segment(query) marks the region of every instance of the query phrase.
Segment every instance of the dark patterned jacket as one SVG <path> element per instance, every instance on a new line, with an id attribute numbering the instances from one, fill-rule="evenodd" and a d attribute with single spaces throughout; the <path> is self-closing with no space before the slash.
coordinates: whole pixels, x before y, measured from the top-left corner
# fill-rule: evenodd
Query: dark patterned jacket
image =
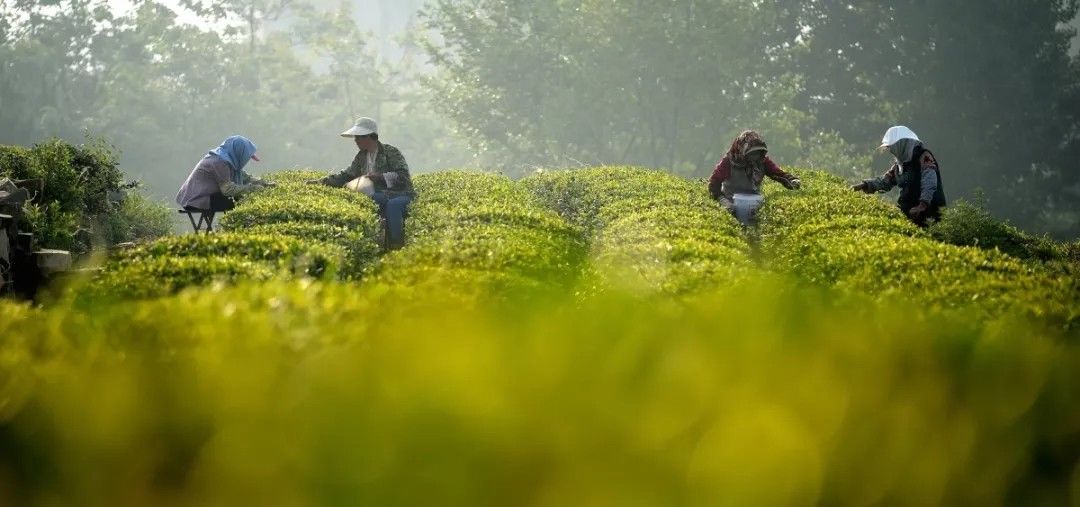
<path id="1" fill-rule="evenodd" d="M 408 165 L 402 153 L 394 146 L 379 142 L 374 168 L 367 168 L 367 152 L 359 151 L 348 168 L 336 174 L 329 175 L 321 180 L 324 184 L 335 187 L 341 187 L 353 179 L 372 173 L 379 173 L 385 175 L 385 184 L 379 181 L 376 185 L 376 191 L 385 192 L 390 194 L 415 196 Z"/>
<path id="2" fill-rule="evenodd" d="M 947 205 L 943 187 L 939 164 L 933 154 L 920 144 L 914 150 L 911 160 L 903 164 L 896 163 L 881 177 L 864 180 L 867 192 L 886 192 L 895 187 L 901 187 L 897 203 L 898 206 L 907 216 L 911 209 L 923 202 L 927 203 L 927 211 L 918 222 L 922 222 L 927 218 L 939 218 L 941 208 Z"/>

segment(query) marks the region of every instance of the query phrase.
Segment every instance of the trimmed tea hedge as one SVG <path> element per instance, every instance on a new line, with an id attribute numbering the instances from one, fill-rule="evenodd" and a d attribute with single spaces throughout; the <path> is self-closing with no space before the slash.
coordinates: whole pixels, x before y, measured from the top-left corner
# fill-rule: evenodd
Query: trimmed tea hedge
<path id="1" fill-rule="evenodd" d="M 42 311 L 0 303 L 0 443 L 8 504 L 115 505 L 131 501 L 148 505 L 463 505 L 574 504 L 584 497 L 609 505 L 864 505 L 935 505 L 1068 504 L 1075 490 L 1076 451 L 1080 436 L 1080 348 L 1022 320 L 1000 319 L 991 323 L 965 315 L 934 317 L 919 307 L 906 311 L 832 291 L 750 279 L 740 286 L 671 306 L 610 291 L 605 298 L 534 301 L 472 307 L 448 303 L 447 292 L 434 287 L 398 301 L 345 284 L 271 282 L 76 311 L 63 308 Z M 738 318 L 729 311 L 762 302 L 784 310 L 767 318 Z"/>
<path id="2" fill-rule="evenodd" d="M 191 234 L 164 238 L 142 246 L 119 252 L 113 260 L 120 263 L 148 258 L 178 257 L 200 257 L 205 258 L 228 257 L 241 257 L 252 261 L 272 263 L 291 273 L 316 277 L 334 278 L 345 256 L 345 250 L 340 246 L 314 241 L 302 241 L 294 237 L 253 234 L 227 233 L 213 234 Z"/>
<path id="3" fill-rule="evenodd" d="M 119 252 L 107 261 L 100 272 L 86 285 L 77 290 L 77 296 L 84 299 L 105 297 L 126 298 L 142 298 L 166 296 L 184 288 L 205 285 L 214 282 L 258 281 L 275 277 L 302 276 L 321 278 L 334 278 L 346 257 L 346 252 L 341 246 L 300 240 L 295 237 L 248 234 L 220 233 L 216 234 L 194 234 L 166 237 L 145 245 Z"/>
<path id="4" fill-rule="evenodd" d="M 299 222 L 315 224 L 328 224 L 363 232 L 372 238 L 377 228 L 377 207 L 371 199 L 364 195 L 346 190 L 288 182 L 244 196 L 236 208 L 226 213 L 222 219 L 221 226 L 224 230 L 242 231 L 249 227 L 286 222 Z"/>
<path id="5" fill-rule="evenodd" d="M 1003 253 L 940 243 L 909 222 L 897 208 L 876 198 L 851 191 L 841 179 L 818 171 L 803 171 L 806 190 L 798 192 L 770 192 L 760 213 L 763 251 L 769 267 L 776 271 L 790 273 L 811 282 L 878 296 L 905 305 L 953 309 L 975 305 L 991 316 L 1010 311 L 1021 311 L 1074 327 L 1080 321 L 1080 283 L 1075 279 L 1056 277 L 1038 266 L 1024 263 Z"/>
<path id="6" fill-rule="evenodd" d="M 457 172 L 418 176 L 407 247 L 384 257 L 362 285 L 296 278 L 318 264 L 326 278 L 365 231 L 349 221 L 345 197 L 323 187 L 303 198 L 329 203 L 331 221 L 292 219 L 252 199 L 239 232 L 165 239 L 115 256 L 102 273 L 100 297 L 39 308 L 0 302 L 0 504 L 377 505 L 638 504 L 663 505 L 933 505 L 1066 504 L 1075 499 L 1080 420 L 1080 344 L 1057 319 L 1078 305 L 1065 299 L 1069 284 L 1003 254 L 940 244 L 880 200 L 850 192 L 837 179 L 807 172 L 807 191 L 770 194 L 762 214 L 762 248 L 767 265 L 788 277 L 753 268 L 740 226 L 705 195 L 704 185 L 638 169 L 603 168 L 534 176 L 516 183 L 498 175 Z M 604 275 L 604 297 L 581 298 L 575 275 L 592 261 Z M 148 298 L 193 285 L 242 281 L 140 301 L 113 301 L 115 293 Z"/>
<path id="7" fill-rule="evenodd" d="M 751 266 L 749 247 L 736 220 L 712 200 L 703 184 L 653 170 L 625 167 L 604 167 L 577 170 L 541 172 L 521 180 L 539 199 L 570 222 L 581 226 L 591 233 L 594 264 L 605 284 L 615 284 L 645 293 L 681 294 L 734 282 Z"/>
<path id="8" fill-rule="evenodd" d="M 207 286 L 217 282 L 230 284 L 249 281 L 263 281 L 284 276 L 283 272 L 271 263 L 252 261 L 242 257 L 225 256 L 213 258 L 193 257 L 149 257 L 107 266 L 86 285 L 75 290 L 75 298 L 83 305 L 110 299 L 144 299 L 168 296 L 186 288 Z"/>
<path id="9" fill-rule="evenodd" d="M 345 190 L 305 184 L 307 180 L 322 177 L 324 173 L 306 170 L 293 170 L 270 174 L 266 179 L 278 183 L 277 187 L 262 190 L 244 197 L 235 209 L 226 213 L 220 222 L 223 230 L 287 235 L 301 240 L 331 243 L 343 247 L 349 254 L 341 272 L 342 278 L 358 279 L 379 256 L 379 248 L 374 239 L 379 232 L 377 207 L 368 196 Z"/>
<path id="10" fill-rule="evenodd" d="M 528 192 L 504 176 L 491 173 L 449 171 L 417 176 L 414 181 L 419 197 L 411 206 L 406 228 L 408 240 L 406 248 L 383 257 L 379 272 L 380 282 L 405 286 L 432 286 L 449 285 L 461 293 L 505 292 L 513 288 L 530 289 L 551 284 L 560 285 L 575 281 L 585 250 L 581 232 L 541 206 Z"/>
<path id="11" fill-rule="evenodd" d="M 338 274 L 344 279 L 359 279 L 378 257 L 379 251 L 377 244 L 361 231 L 349 228 L 328 224 L 319 224 L 303 222 L 281 222 L 249 227 L 246 231 L 251 234 L 294 238 L 306 244 L 333 244 L 345 250 L 346 257 Z"/>
<path id="12" fill-rule="evenodd" d="M 962 246 L 972 246 L 989 250 L 997 250 L 1019 259 L 1044 263 L 1069 262 L 1068 246 L 1058 243 L 1047 237 L 1031 235 L 1006 222 L 994 218 L 980 203 L 963 200 L 953 201 L 944 211 L 942 219 L 930 227 L 929 231 L 934 238 L 944 242 Z"/>

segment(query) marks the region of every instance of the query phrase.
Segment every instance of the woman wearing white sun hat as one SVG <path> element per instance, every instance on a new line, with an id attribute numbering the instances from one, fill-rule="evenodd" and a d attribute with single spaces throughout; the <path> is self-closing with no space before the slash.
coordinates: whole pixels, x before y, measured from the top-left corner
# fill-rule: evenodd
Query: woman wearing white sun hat
<path id="1" fill-rule="evenodd" d="M 880 177 L 867 179 L 851 188 L 868 193 L 886 192 L 897 186 L 901 188 L 897 205 L 912 221 L 921 226 L 926 226 L 928 219 L 939 219 L 941 208 L 947 206 L 940 173 L 940 166 L 934 154 L 925 147 L 923 143 L 912 130 L 904 126 L 894 126 L 885 133 L 880 148 L 892 154 L 895 160 L 891 168 Z"/>
<path id="2" fill-rule="evenodd" d="M 396 147 L 380 142 L 377 123 L 372 118 L 362 117 L 349 129 L 341 133 L 341 137 L 352 137 L 359 150 L 349 167 L 343 171 L 310 182 L 336 187 L 343 187 L 347 185 L 351 188 L 366 193 L 379 205 L 381 214 L 385 217 L 387 226 L 387 248 L 396 249 L 404 245 L 404 221 L 409 205 L 415 197 L 415 193 L 405 158 Z"/>

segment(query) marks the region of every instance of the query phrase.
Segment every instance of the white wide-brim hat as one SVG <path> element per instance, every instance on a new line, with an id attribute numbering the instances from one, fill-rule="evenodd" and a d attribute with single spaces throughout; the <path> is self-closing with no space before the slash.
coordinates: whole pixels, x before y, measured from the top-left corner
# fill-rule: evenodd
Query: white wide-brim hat
<path id="1" fill-rule="evenodd" d="M 372 119 L 367 117 L 363 117 L 358 119 L 354 125 L 349 129 L 339 134 L 343 137 L 351 137 L 362 136 L 377 133 L 377 123 Z"/>

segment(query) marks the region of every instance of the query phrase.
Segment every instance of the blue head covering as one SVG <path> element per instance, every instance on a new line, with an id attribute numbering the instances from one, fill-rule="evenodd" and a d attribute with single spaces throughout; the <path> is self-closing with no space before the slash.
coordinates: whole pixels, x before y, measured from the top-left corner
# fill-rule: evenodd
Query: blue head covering
<path id="1" fill-rule="evenodd" d="M 243 168 L 256 152 L 256 147 L 254 143 L 243 136 L 236 135 L 225 139 L 219 147 L 210 151 L 208 155 L 213 155 L 218 157 L 227 163 L 232 169 L 232 179 L 234 183 L 241 184 L 243 179 Z"/>

